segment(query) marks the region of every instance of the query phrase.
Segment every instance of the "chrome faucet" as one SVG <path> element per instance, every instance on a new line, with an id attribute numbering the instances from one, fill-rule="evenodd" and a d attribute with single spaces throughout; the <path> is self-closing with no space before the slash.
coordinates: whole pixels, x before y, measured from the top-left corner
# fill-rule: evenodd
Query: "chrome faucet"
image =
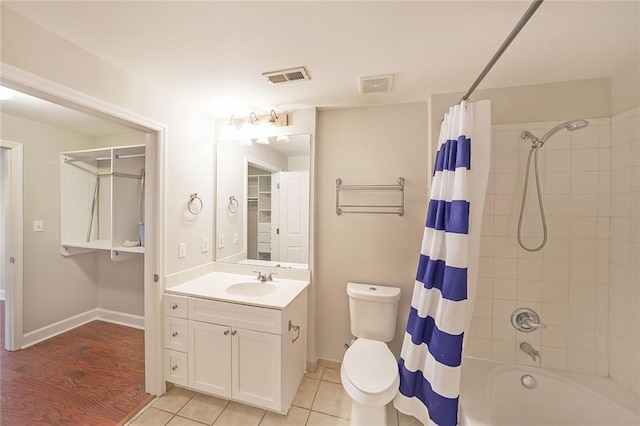
<path id="1" fill-rule="evenodd" d="M 535 350 L 528 342 L 523 342 L 521 343 L 520 344 L 520 349 L 527 354 L 532 358 L 534 362 L 539 363 L 541 363 L 541 356 L 539 352 L 540 351 Z"/>
<path id="2" fill-rule="evenodd" d="M 277 273 L 263 273 L 259 271 L 254 271 L 252 272 L 257 273 L 257 279 L 261 282 L 273 281 L 273 275 L 277 275 Z"/>

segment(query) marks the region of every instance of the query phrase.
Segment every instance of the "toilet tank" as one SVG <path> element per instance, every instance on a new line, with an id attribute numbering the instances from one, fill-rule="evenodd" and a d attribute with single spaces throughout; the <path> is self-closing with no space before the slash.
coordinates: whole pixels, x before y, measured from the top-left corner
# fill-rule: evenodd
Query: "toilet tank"
<path id="1" fill-rule="evenodd" d="M 349 307 L 351 332 L 355 337 L 387 342 L 393 340 L 396 325 L 398 305 L 401 293 L 400 288 L 385 286 L 348 282 L 347 287 L 347 293 L 349 297 Z"/>

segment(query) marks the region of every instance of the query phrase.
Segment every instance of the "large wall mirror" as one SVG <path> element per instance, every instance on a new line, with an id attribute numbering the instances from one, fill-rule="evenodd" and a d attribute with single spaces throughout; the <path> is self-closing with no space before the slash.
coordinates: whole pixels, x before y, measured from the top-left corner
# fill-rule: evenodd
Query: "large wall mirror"
<path id="1" fill-rule="evenodd" d="M 269 144 L 259 144 L 255 142 L 221 141 L 217 142 L 217 174 L 216 261 L 253 265 L 301 269 L 308 269 L 309 259 L 309 195 L 311 134 L 298 134 L 269 139 Z"/>

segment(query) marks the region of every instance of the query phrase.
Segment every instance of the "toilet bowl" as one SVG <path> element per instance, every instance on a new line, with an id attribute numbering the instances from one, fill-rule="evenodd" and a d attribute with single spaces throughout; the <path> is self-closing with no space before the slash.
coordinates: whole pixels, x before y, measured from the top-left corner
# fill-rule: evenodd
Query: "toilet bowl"
<path id="1" fill-rule="evenodd" d="M 397 361 L 388 347 L 386 343 L 362 338 L 358 338 L 349 348 L 345 354 L 341 369 L 341 378 L 344 389 L 352 400 L 351 425 L 373 426 L 380 425 L 386 425 L 386 406 L 394 397 L 398 391 L 399 385 L 399 377 Z"/>
<path id="2" fill-rule="evenodd" d="M 387 422 L 386 406 L 399 391 L 399 372 L 396 359 L 386 344 L 394 337 L 401 288 L 349 282 L 346 289 L 349 298 L 350 325 L 352 334 L 357 338 L 345 353 L 341 369 L 341 376 L 343 387 L 352 400 L 351 425 L 366 426 L 385 426 Z"/>

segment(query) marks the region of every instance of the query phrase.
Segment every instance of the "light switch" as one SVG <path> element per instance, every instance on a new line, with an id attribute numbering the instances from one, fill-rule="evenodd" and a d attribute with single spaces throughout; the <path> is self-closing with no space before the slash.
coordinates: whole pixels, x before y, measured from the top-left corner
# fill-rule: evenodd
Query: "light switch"
<path id="1" fill-rule="evenodd" d="M 44 230 L 44 224 L 42 220 L 34 220 L 33 225 L 33 232 L 43 232 Z"/>
<path id="2" fill-rule="evenodd" d="M 239 235 L 238 233 L 234 233 L 233 237 L 233 241 L 234 245 L 238 245 L 239 243 Z"/>
<path id="3" fill-rule="evenodd" d="M 186 257 L 186 243 L 179 243 L 178 256 L 178 258 L 182 258 Z"/>
<path id="4" fill-rule="evenodd" d="M 218 238 L 218 249 L 220 249 L 224 248 L 225 243 L 224 240 L 224 235 L 219 235 Z"/>
<path id="5" fill-rule="evenodd" d="M 209 240 L 207 237 L 203 237 L 202 239 L 201 246 L 201 252 L 204 253 L 209 251 Z"/>

